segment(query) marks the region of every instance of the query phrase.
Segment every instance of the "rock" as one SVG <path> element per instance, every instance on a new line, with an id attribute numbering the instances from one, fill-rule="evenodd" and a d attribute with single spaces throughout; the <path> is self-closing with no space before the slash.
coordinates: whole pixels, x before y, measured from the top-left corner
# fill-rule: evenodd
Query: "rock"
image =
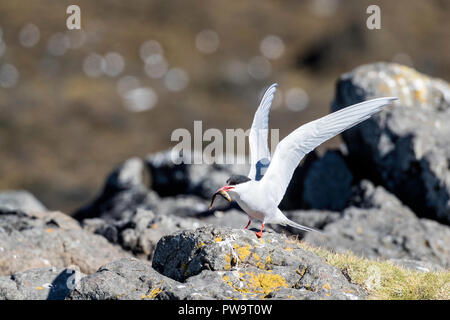
<path id="1" fill-rule="evenodd" d="M 211 214 L 208 210 L 209 202 L 195 195 L 181 195 L 169 198 L 159 198 L 154 191 L 150 191 L 142 182 L 143 161 L 138 158 L 131 158 L 113 170 L 106 180 L 105 186 L 99 197 L 90 204 L 74 213 L 76 218 L 82 220 L 83 228 L 89 232 L 101 235 L 114 244 L 120 244 L 124 249 L 132 251 L 136 255 L 142 258 L 151 260 L 156 244 L 162 236 L 178 230 L 197 228 L 203 224 L 199 221 L 188 217 L 193 216 L 206 216 Z"/>
<path id="2" fill-rule="evenodd" d="M 339 211 L 345 208 L 352 194 L 352 185 L 353 177 L 342 154 L 338 151 L 327 151 L 322 157 L 312 163 L 303 180 L 303 193 L 302 197 L 305 208 L 313 209 Z"/>
<path id="3" fill-rule="evenodd" d="M 73 217 L 80 221 L 89 218 L 101 218 L 110 221 L 127 223 L 138 208 L 147 209 L 152 209 L 158 200 L 158 196 L 153 192 L 147 189 L 142 181 L 143 171 L 143 161 L 138 158 L 131 158 L 126 161 L 113 170 L 107 179 L 104 187 L 100 195 L 91 203 L 78 210 L 74 213 Z"/>
<path id="4" fill-rule="evenodd" d="M 9 277 L 0 277 L 0 300 L 64 300 L 84 275 L 73 269 L 58 269 L 53 267 L 51 268 L 38 268 L 16 273 Z"/>
<path id="5" fill-rule="evenodd" d="M 327 225 L 331 223 L 336 221 L 341 218 L 341 213 L 337 212 L 320 210 L 295 210 L 291 211 L 287 211 L 283 212 L 289 219 L 300 224 L 316 229 L 321 230 Z M 300 239 L 304 237 L 307 233 L 305 232 L 289 226 L 271 225 L 274 230 L 280 233 L 286 231 L 291 234 L 298 235 Z"/>
<path id="6" fill-rule="evenodd" d="M 361 66 L 348 73 L 341 76 L 337 83 L 335 99 L 332 105 L 332 112 L 367 99 L 385 96 L 396 96 L 401 99 L 390 107 L 385 107 L 383 111 L 357 126 L 345 131 L 342 135 L 348 149 L 353 171 L 358 175 L 380 183 L 414 211 L 418 215 L 450 223 L 450 125 L 450 88 L 447 82 L 426 76 L 408 67 L 391 63 L 376 63 Z"/>
<path id="7" fill-rule="evenodd" d="M 210 224 L 217 227 L 226 227 L 234 229 L 242 229 L 247 225 L 248 221 L 248 215 L 240 210 L 232 209 L 234 210 L 222 211 L 216 211 L 211 215 L 207 217 L 199 220 L 206 225 Z M 260 226 L 260 222 L 259 225 L 256 221 L 250 226 Z"/>
<path id="8" fill-rule="evenodd" d="M 38 200 L 30 193 L 26 191 L 4 191 L 0 193 L 0 211 L 10 211 L 17 210 L 27 212 L 42 212 L 47 210 L 43 204 Z"/>
<path id="9" fill-rule="evenodd" d="M 283 288 L 291 288 L 296 290 L 289 291 L 293 298 L 301 299 L 308 295 L 309 298 L 340 299 L 350 299 L 344 294 L 350 292 L 357 298 L 363 297 L 366 293 L 359 287 L 350 283 L 340 270 L 326 263 L 316 255 L 299 247 L 297 242 L 282 235 L 271 232 L 265 232 L 262 239 L 257 239 L 252 231 L 244 230 L 237 230 L 207 226 L 191 231 L 182 231 L 163 237 L 158 243 L 152 263 L 153 268 L 163 274 L 177 281 L 193 284 L 203 283 L 204 290 L 210 292 L 212 296 L 223 298 L 234 298 L 228 294 L 236 293 L 241 296 L 253 298 L 277 298 L 276 292 Z M 228 288 L 230 292 L 226 292 L 224 288 Z M 304 294 L 308 290 L 311 294 Z"/>
<path id="10" fill-rule="evenodd" d="M 29 269 L 53 266 L 57 268 L 63 268 L 73 265 L 78 266 L 83 273 L 93 273 L 101 265 L 119 258 L 128 256 L 128 254 L 117 247 L 110 244 L 107 240 L 100 236 L 92 234 L 82 229 L 75 220 L 62 213 L 52 212 L 29 214 L 19 211 L 2 211 L 0 215 L 0 275 L 8 275 Z"/>
<path id="11" fill-rule="evenodd" d="M 18 289 L 15 282 L 9 277 L 4 276 L 0 276 L 0 300 L 21 300 L 25 299 L 23 295 Z"/>
<path id="12" fill-rule="evenodd" d="M 345 210 L 341 218 L 327 224 L 323 230 L 323 234 L 307 233 L 303 239 L 315 246 L 320 246 L 340 251 L 350 250 L 359 255 L 370 258 L 399 259 L 415 260 L 433 263 L 445 267 L 450 266 L 450 227 L 424 218 L 417 218 L 413 212 L 405 206 L 394 196 L 390 194 L 382 187 L 376 187 L 367 181 L 362 181 L 359 190 L 355 192 L 358 196 L 354 202 L 361 207 L 351 207 Z"/>
<path id="13" fill-rule="evenodd" d="M 183 218 L 175 215 L 164 215 L 156 214 L 152 211 L 142 209 L 138 209 L 126 224 L 124 221 L 115 222 L 97 218 L 93 219 L 85 219 L 83 222 L 83 227 L 90 232 L 98 234 L 103 236 L 111 242 L 121 245 L 125 250 L 129 250 L 135 255 L 143 259 L 151 260 L 157 243 L 162 236 L 169 234 L 175 231 L 189 229 L 194 229 L 204 224 L 199 220 L 187 217 Z"/>
<path id="14" fill-rule="evenodd" d="M 171 150 L 148 155 L 145 162 L 149 170 L 151 179 L 151 189 L 156 191 L 162 197 L 184 194 L 196 195 L 204 199 L 210 199 L 217 189 L 224 185 L 227 179 L 233 174 L 248 174 L 248 166 L 242 165 L 228 165 L 188 164 L 187 157 L 181 158 L 185 163 L 175 164 L 171 157 Z"/>
<path id="15" fill-rule="evenodd" d="M 313 163 L 317 162 L 318 156 L 314 150 L 307 155 L 294 172 L 285 194 L 281 203 L 279 207 L 282 210 L 293 210 L 306 208 L 303 197 L 304 193 L 304 181 L 307 173 L 310 169 Z"/>
<path id="16" fill-rule="evenodd" d="M 128 258 L 115 261 L 100 267 L 96 273 L 82 278 L 71 293 L 68 299 L 79 300 L 129 300 L 152 299 L 156 298 L 164 286 L 173 285 L 175 282 L 171 279 L 165 277 L 157 272 L 146 262 L 133 258 Z"/>
<path id="17" fill-rule="evenodd" d="M 145 259 L 151 260 L 157 244 L 161 237 L 172 233 L 179 230 L 187 230 L 197 228 L 203 224 L 199 220 L 190 218 L 183 218 L 172 215 L 155 215 L 152 211 L 138 210 L 136 214 L 127 228 L 122 230 L 120 234 L 120 243 L 122 247 Z"/>
<path id="18" fill-rule="evenodd" d="M 202 274 L 192 278 L 192 281 L 183 283 L 174 280 L 164 276 L 156 271 L 147 263 L 141 260 L 131 258 L 127 258 L 113 262 L 101 267 L 96 273 L 85 277 L 80 280 L 67 299 L 78 300 L 186 300 L 225 299 L 227 294 L 234 297 L 242 297 L 242 295 L 234 292 L 223 280 L 218 273 Z M 217 290 L 221 283 L 221 290 Z"/>
<path id="19" fill-rule="evenodd" d="M 207 216 L 211 214 L 209 207 L 210 201 L 201 198 L 197 196 L 189 195 L 177 195 L 177 196 L 162 198 L 156 203 L 153 211 L 159 215 L 174 215 L 182 217 L 190 217 Z"/>

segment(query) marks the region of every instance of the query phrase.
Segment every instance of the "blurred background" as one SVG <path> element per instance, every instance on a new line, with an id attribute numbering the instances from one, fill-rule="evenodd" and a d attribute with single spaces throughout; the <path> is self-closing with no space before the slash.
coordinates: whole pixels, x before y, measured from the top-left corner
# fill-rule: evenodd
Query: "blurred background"
<path id="1" fill-rule="evenodd" d="M 180 0 L 160 1 L 136 0 L 123 1 L 1 0 L 0 6 L 0 189 L 25 189 L 31 192 L 49 208 L 70 212 L 91 199 L 100 188 L 106 175 L 115 165 L 132 156 L 142 156 L 174 146 L 169 137 L 175 128 L 193 129 L 193 120 L 203 120 L 203 129 L 248 128 L 263 91 L 270 83 L 278 82 L 279 86 L 270 119 L 270 128 L 280 128 L 280 139 L 300 125 L 328 113 L 334 94 L 335 81 L 342 74 L 362 64 L 379 61 L 392 61 L 413 67 L 420 72 L 449 81 L 450 69 L 450 0 L 357 1 L 329 0 L 283 1 L 184 1 Z M 66 7 L 75 3 L 81 7 L 81 30 L 66 30 Z M 377 4 L 381 9 L 381 30 L 370 30 L 366 28 L 367 6 Z M 320 148 L 337 147 L 341 141 L 336 137 Z"/>

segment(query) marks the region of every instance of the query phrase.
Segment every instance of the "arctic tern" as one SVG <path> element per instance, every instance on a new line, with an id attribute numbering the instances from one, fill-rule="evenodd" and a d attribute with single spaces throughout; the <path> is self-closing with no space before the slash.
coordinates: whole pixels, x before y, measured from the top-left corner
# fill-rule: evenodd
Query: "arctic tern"
<path id="1" fill-rule="evenodd" d="M 293 174 L 303 157 L 324 142 L 346 130 L 368 119 L 374 114 L 380 111 L 383 106 L 390 104 L 399 98 L 393 97 L 384 97 L 371 100 L 352 105 L 301 126 L 287 136 L 277 145 L 272 160 L 268 146 L 268 123 L 270 110 L 277 84 L 275 83 L 267 89 L 255 114 L 249 135 L 250 157 L 251 167 L 248 176 L 238 175 L 232 175 L 226 182 L 213 196 L 210 207 L 211 209 L 216 196 L 220 195 L 231 202 L 233 198 L 249 217 L 249 221 L 244 230 L 248 228 L 254 218 L 262 222 L 261 230 L 255 233 L 258 238 L 262 237 L 262 233 L 265 223 L 287 225 L 305 231 L 318 231 L 296 223 L 288 219 L 278 207 L 285 193 Z"/>

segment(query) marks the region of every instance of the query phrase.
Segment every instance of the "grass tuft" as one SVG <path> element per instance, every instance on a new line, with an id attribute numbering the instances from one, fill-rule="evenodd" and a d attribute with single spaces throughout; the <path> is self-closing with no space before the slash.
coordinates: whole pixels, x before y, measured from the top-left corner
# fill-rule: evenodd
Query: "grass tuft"
<path id="1" fill-rule="evenodd" d="M 322 248 L 313 247 L 299 240 L 298 244 L 302 249 L 313 252 L 326 260 L 326 262 L 338 268 L 351 279 L 352 282 L 361 286 L 369 293 L 368 299 L 397 300 L 433 300 L 435 299 L 450 300 L 450 270 L 422 272 L 407 269 L 387 261 L 375 260 L 359 257 L 350 251 L 343 253 L 338 253 Z"/>

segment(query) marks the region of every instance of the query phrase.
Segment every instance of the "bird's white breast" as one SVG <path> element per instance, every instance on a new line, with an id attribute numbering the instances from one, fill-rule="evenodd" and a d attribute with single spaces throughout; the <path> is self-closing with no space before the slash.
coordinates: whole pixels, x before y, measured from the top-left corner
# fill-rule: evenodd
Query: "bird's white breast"
<path id="1" fill-rule="evenodd" d="M 252 218 L 262 221 L 267 220 L 267 217 L 273 214 L 273 212 L 277 209 L 273 202 L 261 188 L 259 182 L 253 181 L 238 186 L 237 188 L 238 193 L 234 196 L 234 199 L 245 212 Z"/>

